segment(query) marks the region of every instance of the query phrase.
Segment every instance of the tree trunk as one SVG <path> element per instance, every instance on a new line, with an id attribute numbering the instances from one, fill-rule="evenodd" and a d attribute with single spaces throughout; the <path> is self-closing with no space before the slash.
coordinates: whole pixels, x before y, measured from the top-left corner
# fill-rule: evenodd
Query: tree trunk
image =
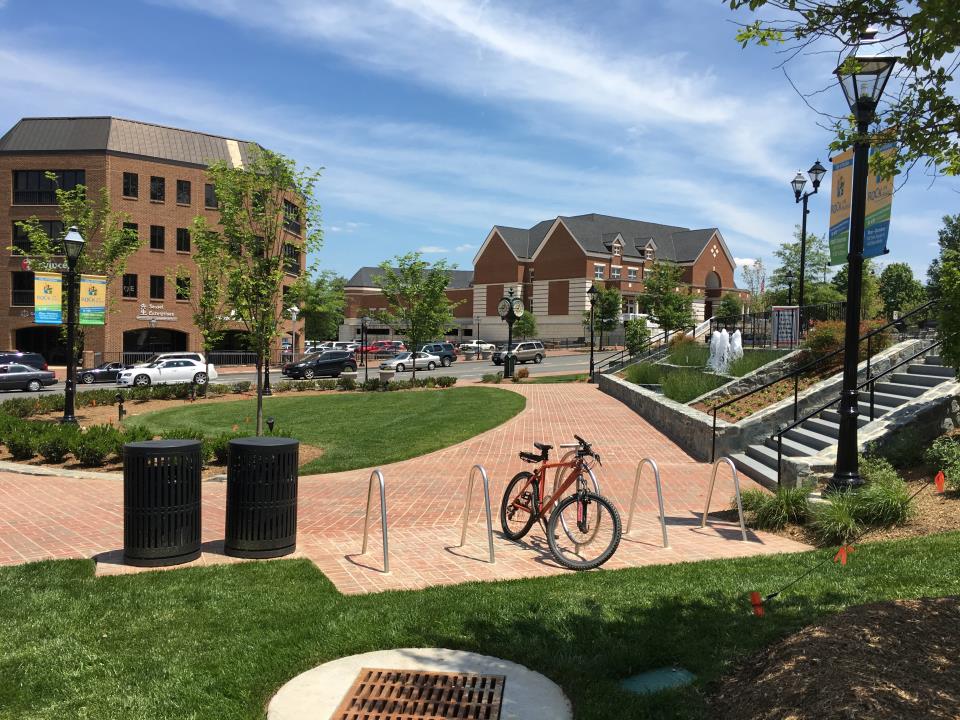
<path id="1" fill-rule="evenodd" d="M 263 433 L 263 376 L 262 372 L 263 366 L 263 358 L 262 349 L 258 353 L 256 368 L 256 393 L 257 397 L 256 412 L 256 435 L 260 437 Z"/>

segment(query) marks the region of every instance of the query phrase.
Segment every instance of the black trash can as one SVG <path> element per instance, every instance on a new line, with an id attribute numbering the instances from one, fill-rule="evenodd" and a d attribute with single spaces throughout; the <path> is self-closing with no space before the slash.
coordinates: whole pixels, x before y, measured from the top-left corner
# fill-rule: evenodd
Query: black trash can
<path id="1" fill-rule="evenodd" d="M 230 440 L 227 475 L 226 522 L 224 551 L 227 555 L 248 558 L 274 558 L 292 553 L 296 547 L 298 469 L 299 442 L 295 439 L 274 437 L 252 437 Z"/>
<path id="2" fill-rule="evenodd" d="M 198 440 L 163 440 L 127 443 L 123 449 L 124 489 L 124 562 L 138 566 L 160 566 L 180 564 L 196 559 L 201 552 L 201 444 Z"/>

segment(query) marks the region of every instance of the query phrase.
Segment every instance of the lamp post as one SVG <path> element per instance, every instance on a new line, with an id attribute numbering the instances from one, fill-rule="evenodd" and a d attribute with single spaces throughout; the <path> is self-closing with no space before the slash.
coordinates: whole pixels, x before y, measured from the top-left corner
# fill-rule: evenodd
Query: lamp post
<path id="1" fill-rule="evenodd" d="M 808 171 L 813 190 L 805 193 L 802 191 L 807 181 L 799 171 L 791 183 L 795 196 L 795 203 L 802 202 L 801 247 L 799 277 L 798 304 L 802 309 L 804 305 L 805 269 L 806 235 L 808 208 L 808 198 L 817 193 L 823 177 L 826 171 L 818 159 Z"/>
<path id="2" fill-rule="evenodd" d="M 75 415 L 75 386 L 76 364 L 75 333 L 75 316 L 77 303 L 76 284 L 76 264 L 83 250 L 85 243 L 76 226 L 71 226 L 64 239 L 64 244 L 68 270 L 67 275 L 67 376 L 65 382 L 65 402 L 62 423 L 73 424 L 77 423 Z"/>
<path id="3" fill-rule="evenodd" d="M 287 309 L 291 317 L 291 362 L 296 362 L 296 353 L 297 349 L 296 342 L 296 323 L 300 310 L 298 306 L 294 305 Z"/>
<path id="4" fill-rule="evenodd" d="M 507 347 L 504 361 L 505 365 L 504 378 L 512 378 L 514 365 L 512 351 L 512 328 L 515 321 L 523 315 L 524 308 L 522 299 L 514 297 L 515 292 L 514 288 L 510 288 L 507 295 L 501 298 L 498 304 L 498 313 L 502 320 L 506 321 L 508 325 L 508 334 Z"/>
<path id="5" fill-rule="evenodd" d="M 368 379 L 367 347 L 368 343 L 367 328 L 370 319 L 366 316 L 361 317 L 361 345 L 362 361 L 364 368 L 364 377 L 365 383 Z"/>
<path id="6" fill-rule="evenodd" d="M 788 296 L 787 305 L 792 305 L 792 296 L 793 284 L 795 277 L 791 271 L 787 271 L 784 277 L 784 279 L 788 286 Z M 801 279 L 801 288 L 802 286 L 802 277 Z"/>
<path id="7" fill-rule="evenodd" d="M 869 127 L 875 117 L 875 112 L 897 60 L 893 57 L 872 55 L 860 52 L 874 40 L 875 31 L 868 30 L 852 56 L 848 57 L 835 71 L 857 125 L 857 135 L 853 146 L 854 150 L 848 264 L 848 283 L 846 308 L 843 380 L 839 412 L 838 451 L 835 472 L 830 481 L 830 488 L 834 490 L 852 489 L 864 484 L 858 470 L 858 394 L 857 390 L 859 331 L 863 274 L 863 255 L 869 144 Z"/>
<path id="8" fill-rule="evenodd" d="M 477 349 L 478 355 L 480 350 L 479 346 L 480 340 L 480 328 L 481 320 L 479 315 L 475 317 L 476 327 L 476 338 L 475 338 L 477 345 Z"/>
<path id="9" fill-rule="evenodd" d="M 589 381 L 594 383 L 594 322 L 595 304 L 597 292 L 595 284 L 591 284 L 590 288 L 587 292 L 590 308 L 590 346 L 589 369 Z"/>

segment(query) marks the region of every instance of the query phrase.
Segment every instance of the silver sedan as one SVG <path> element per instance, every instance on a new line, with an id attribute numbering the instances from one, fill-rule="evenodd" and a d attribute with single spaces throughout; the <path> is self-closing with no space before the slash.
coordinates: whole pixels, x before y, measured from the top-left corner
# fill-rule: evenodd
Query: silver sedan
<path id="1" fill-rule="evenodd" d="M 403 352 L 380 364 L 380 369 L 387 370 L 394 370 L 397 372 L 403 372 L 408 369 L 413 369 L 414 365 L 419 369 L 433 370 L 442 363 L 439 356 L 423 352 L 417 352 L 415 358 L 413 353 L 409 352 Z"/>

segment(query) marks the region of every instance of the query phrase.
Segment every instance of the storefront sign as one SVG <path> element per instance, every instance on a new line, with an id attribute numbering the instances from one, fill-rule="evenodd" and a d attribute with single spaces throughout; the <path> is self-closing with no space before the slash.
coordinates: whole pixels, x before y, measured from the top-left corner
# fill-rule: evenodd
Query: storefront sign
<path id="1" fill-rule="evenodd" d="M 79 325 L 103 325 L 105 321 L 105 305 L 107 280 L 106 276 L 86 275 L 81 275 L 80 284 L 80 292 Z"/>
<path id="2" fill-rule="evenodd" d="M 772 336 L 772 345 L 777 348 L 790 347 L 796 346 L 799 340 L 799 306 L 774 306 L 771 308 L 772 314 L 771 330 Z"/>
<path id="3" fill-rule="evenodd" d="M 141 303 L 139 307 L 139 313 L 137 316 L 137 320 L 158 321 L 170 321 L 175 322 L 179 319 L 174 312 L 166 311 L 163 304 L 153 304 Z"/>
<path id="4" fill-rule="evenodd" d="M 47 270 L 59 270 L 66 271 L 68 268 L 66 261 L 61 261 L 59 262 L 53 261 L 45 263 Z M 24 271 L 29 271 L 33 270 L 33 264 L 37 260 L 29 258 L 24 258 L 21 262 L 21 269 Z"/>
<path id="5" fill-rule="evenodd" d="M 852 150 L 848 150 L 832 158 L 832 177 L 829 232 L 830 264 L 835 265 L 841 264 L 847 261 L 849 241 L 849 230 L 851 203 L 853 156 Z"/>
<path id="6" fill-rule="evenodd" d="M 885 180 L 879 176 L 873 174 L 868 182 L 866 205 L 866 214 L 864 236 L 864 258 L 870 258 L 886 254 L 892 205 L 893 189 L 893 177 Z M 888 143 L 871 149 L 871 156 L 876 153 L 895 152 L 895 143 Z"/>
<path id="7" fill-rule="evenodd" d="M 36 272 L 34 279 L 34 323 L 39 324 L 62 324 L 62 276 L 58 273 Z"/>

